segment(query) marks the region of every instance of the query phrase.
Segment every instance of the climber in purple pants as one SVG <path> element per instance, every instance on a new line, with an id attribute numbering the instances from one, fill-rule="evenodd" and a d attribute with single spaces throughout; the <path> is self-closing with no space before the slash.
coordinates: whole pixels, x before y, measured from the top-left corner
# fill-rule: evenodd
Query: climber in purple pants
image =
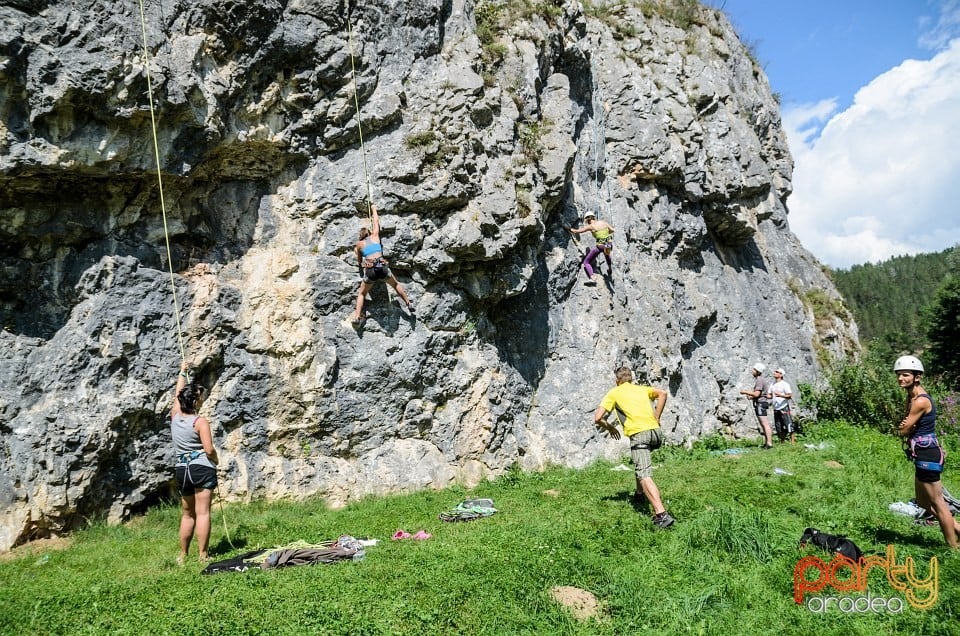
<path id="1" fill-rule="evenodd" d="M 610 254 L 612 250 L 614 229 L 609 223 L 596 219 L 596 215 L 592 212 L 587 212 L 584 217 L 584 225 L 578 229 L 570 228 L 570 233 L 579 234 L 590 231 L 596 240 L 596 245 L 589 250 L 582 263 L 589 279 L 587 284 L 596 284 L 594 272 L 596 265 L 596 259 L 602 251 L 608 266 L 608 272 L 612 272 L 612 262 Z"/>

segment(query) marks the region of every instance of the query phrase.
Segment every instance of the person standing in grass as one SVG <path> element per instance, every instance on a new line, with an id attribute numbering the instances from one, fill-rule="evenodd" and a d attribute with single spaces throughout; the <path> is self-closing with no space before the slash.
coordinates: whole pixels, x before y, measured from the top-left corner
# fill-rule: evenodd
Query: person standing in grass
<path id="1" fill-rule="evenodd" d="M 176 461 L 175 476 L 182 503 L 182 513 L 179 532 L 180 552 L 176 561 L 182 564 L 186 559 L 193 536 L 196 535 L 201 563 L 208 560 L 208 546 L 211 529 L 210 511 L 213 491 L 217 485 L 216 465 L 219 460 L 213 442 L 209 422 L 196 414 L 206 398 L 206 390 L 195 381 L 188 383 L 187 364 L 183 362 L 178 376 L 171 413 L 171 429 Z"/>
<path id="2" fill-rule="evenodd" d="M 783 444 L 789 434 L 792 443 L 796 444 L 796 435 L 789 402 L 792 398 L 792 390 L 789 384 L 784 379 L 785 372 L 781 367 L 772 372 L 775 380 L 771 388 L 772 397 L 772 404 L 774 411 L 774 425 L 779 441 Z"/>
<path id="3" fill-rule="evenodd" d="M 664 508 L 658 487 L 652 478 L 652 464 L 651 451 L 663 445 L 663 435 L 660 426 L 660 418 L 667 400 L 667 393 L 663 389 L 631 383 L 633 375 L 630 367 L 622 366 L 615 371 L 616 386 L 605 395 L 593 416 L 594 424 L 616 441 L 622 436 L 616 426 L 605 421 L 609 414 L 614 411 L 623 416 L 621 423 L 624 435 L 630 439 L 632 459 L 635 465 L 636 487 L 635 498 L 645 497 L 650 503 L 654 513 L 652 523 L 659 528 L 668 528 L 676 521 Z M 656 401 L 655 411 L 651 404 Z"/>
<path id="4" fill-rule="evenodd" d="M 941 479 L 945 457 L 945 453 L 936 436 L 936 408 L 932 400 L 920 383 L 924 369 L 920 360 L 913 356 L 902 356 L 893 364 L 899 386 L 906 391 L 906 417 L 896 426 L 896 433 L 905 438 L 905 451 L 907 456 L 915 465 L 915 495 L 917 504 L 936 516 L 947 545 L 955 549 L 959 547 L 960 524 L 954 519 L 944 498 Z"/>
<path id="5" fill-rule="evenodd" d="M 753 408 L 761 428 L 765 441 L 763 449 L 772 449 L 772 433 L 767 413 L 771 396 L 770 383 L 762 375 L 766 367 L 763 363 L 758 363 L 753 365 L 751 372 L 755 379 L 755 383 L 753 389 L 749 390 L 741 390 L 740 394 L 744 395 L 750 398 L 753 403 Z"/>

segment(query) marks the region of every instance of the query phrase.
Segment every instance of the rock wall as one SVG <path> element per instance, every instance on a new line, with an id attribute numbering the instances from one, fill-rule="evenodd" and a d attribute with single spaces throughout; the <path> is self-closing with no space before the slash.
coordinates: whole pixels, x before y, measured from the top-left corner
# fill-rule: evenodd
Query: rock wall
<path id="1" fill-rule="evenodd" d="M 820 267 L 789 230 L 787 208 L 792 165 L 768 83 L 721 13 L 684 2 L 613 3 L 330 0 L 163 0 L 146 4 L 146 64 L 138 5 L 97 0 L 24 0 L 0 6 L 0 545 L 69 530 L 95 515 L 119 521 L 170 494 L 172 453 L 166 416 L 182 347 L 212 392 L 205 409 L 221 452 L 221 493 L 229 500 L 323 495 L 334 506 L 366 494 L 475 483 L 517 465 L 533 471 L 551 463 L 577 466 L 626 453 L 625 445 L 597 436 L 589 417 L 622 362 L 671 393 L 663 423 L 673 444 L 716 432 L 748 436 L 756 428 L 738 391 L 754 359 L 785 367 L 792 383 L 814 381 L 822 358 L 857 348 L 857 332 Z M 415 318 L 383 284 L 374 290 L 363 330 L 349 324 L 358 284 L 353 244 L 367 217 L 367 191 L 382 213 L 384 242 L 394 271 L 415 300 Z M 565 229 L 589 209 L 616 227 L 613 268 L 596 287 L 586 286 L 578 255 L 592 240 L 574 241 Z M 158 185 L 153 128 L 163 185 Z M 167 235 L 174 274 L 168 273 Z"/>

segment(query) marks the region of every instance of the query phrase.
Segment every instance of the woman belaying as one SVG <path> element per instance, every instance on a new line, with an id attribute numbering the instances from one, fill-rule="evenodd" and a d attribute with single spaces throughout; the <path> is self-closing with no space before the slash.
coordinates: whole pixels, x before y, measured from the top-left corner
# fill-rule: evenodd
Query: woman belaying
<path id="1" fill-rule="evenodd" d="M 210 511 L 213 491 L 217 485 L 216 465 L 219 460 L 213 442 L 209 422 L 196 414 L 206 398 L 206 390 L 194 380 L 188 384 L 187 365 L 185 361 L 181 366 L 175 390 L 171 414 L 171 429 L 176 461 L 175 476 L 182 503 L 182 513 L 179 532 L 180 552 L 177 560 L 181 565 L 186 558 L 192 538 L 196 534 L 200 562 L 208 560 L 208 546 L 211 528 Z"/>

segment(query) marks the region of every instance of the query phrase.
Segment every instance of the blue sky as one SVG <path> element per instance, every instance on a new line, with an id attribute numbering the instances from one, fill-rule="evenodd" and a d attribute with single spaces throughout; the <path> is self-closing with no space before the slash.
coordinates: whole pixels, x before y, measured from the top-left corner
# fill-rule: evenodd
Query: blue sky
<path id="1" fill-rule="evenodd" d="M 790 226 L 810 251 L 831 267 L 844 268 L 860 263 L 881 261 L 897 255 L 939 251 L 960 242 L 960 145 L 955 139 L 960 129 L 960 0 L 848 0 L 792 2 L 781 0 L 708 0 L 710 5 L 724 9 L 744 42 L 750 44 L 764 68 L 773 91 L 780 95 L 783 121 L 795 162 L 794 191 L 788 200 Z"/>

